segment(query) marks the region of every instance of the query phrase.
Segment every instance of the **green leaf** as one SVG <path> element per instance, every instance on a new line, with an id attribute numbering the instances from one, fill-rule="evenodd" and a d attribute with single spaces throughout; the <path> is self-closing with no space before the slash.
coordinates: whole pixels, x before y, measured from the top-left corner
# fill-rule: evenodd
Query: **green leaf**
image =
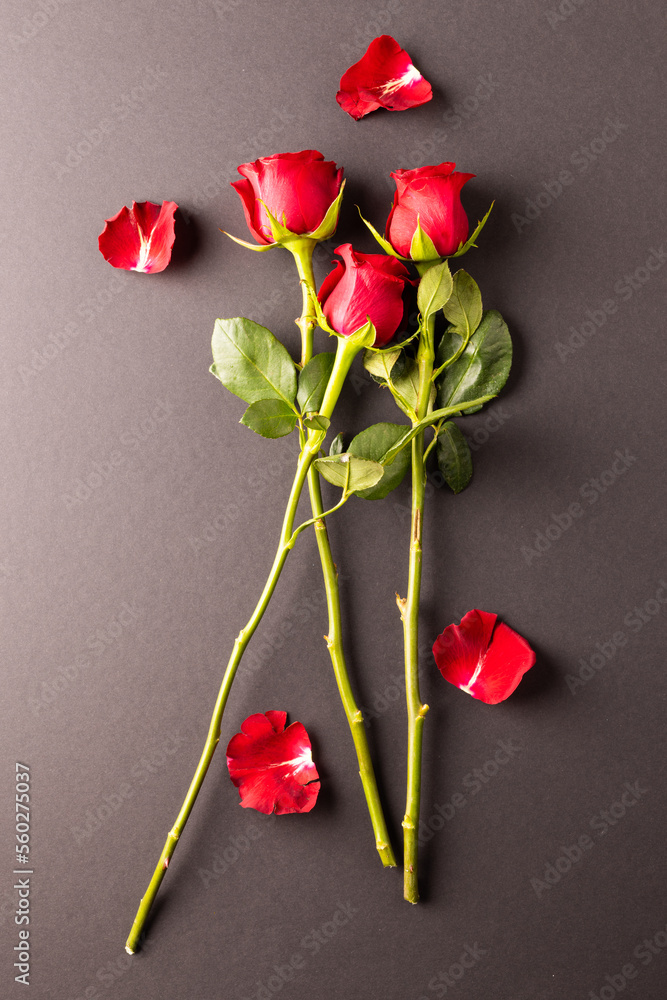
<path id="1" fill-rule="evenodd" d="M 462 255 L 468 251 L 472 246 L 476 246 L 475 242 L 479 234 L 487 221 L 495 203 L 493 201 L 490 207 L 481 221 L 479 221 L 474 231 L 465 243 L 461 244 L 455 253 L 449 256 L 453 257 L 457 257 Z"/>
<path id="2" fill-rule="evenodd" d="M 230 391 L 248 403 L 272 398 L 280 399 L 291 405 L 295 400 L 297 382 L 295 365 L 286 349 L 268 329 L 246 318 L 216 319 L 212 341 L 213 363 L 210 370 Z"/>
<path id="3" fill-rule="evenodd" d="M 465 340 L 453 327 L 448 326 L 443 333 L 435 353 L 434 371 L 439 371 L 442 367 L 451 363 L 455 360 L 456 355 L 460 353 L 465 345 Z M 440 385 L 442 378 L 438 378 L 436 385 Z"/>
<path id="4" fill-rule="evenodd" d="M 440 255 L 429 236 L 422 230 L 418 217 L 417 227 L 411 241 L 410 256 L 413 261 L 428 261 L 440 259 Z"/>
<path id="5" fill-rule="evenodd" d="M 392 381 L 392 385 L 405 401 L 414 414 L 417 405 L 419 385 L 419 367 L 417 362 L 414 358 L 406 356 L 400 372 Z"/>
<path id="6" fill-rule="evenodd" d="M 512 361 L 512 344 L 508 329 L 500 313 L 494 310 L 483 313 L 482 321 L 458 359 L 445 370 L 439 387 L 437 400 L 439 408 L 445 408 L 486 395 L 496 395 L 507 381 Z M 467 410 L 473 413 L 481 407 Z"/>
<path id="7" fill-rule="evenodd" d="M 400 425 L 389 423 L 379 423 L 369 427 L 354 437 L 349 447 L 349 452 L 360 458 L 378 462 L 387 451 L 400 439 L 407 429 L 405 425 Z M 355 490 L 356 494 L 362 498 L 372 500 L 383 498 L 401 483 L 410 464 L 411 452 L 406 448 L 398 454 L 390 466 L 384 467 L 383 475 L 379 481 L 367 488 Z"/>
<path id="8" fill-rule="evenodd" d="M 315 430 L 324 431 L 328 430 L 330 423 L 329 418 L 314 413 L 307 416 L 304 420 L 304 426 L 309 430 Z"/>
<path id="9" fill-rule="evenodd" d="M 447 421 L 438 433 L 437 448 L 437 459 L 439 469 L 449 487 L 458 495 L 469 483 L 473 474 L 472 458 L 467 441 L 458 426 L 453 421 Z"/>
<path id="10" fill-rule="evenodd" d="M 392 370 L 401 353 L 401 349 L 391 349 L 389 350 L 366 350 L 363 359 L 363 366 L 375 379 L 386 383 L 390 378 Z"/>
<path id="11" fill-rule="evenodd" d="M 446 260 L 428 269 L 419 282 L 417 298 L 418 307 L 422 317 L 426 318 L 442 309 L 449 299 L 453 288 L 453 281 L 447 261 Z"/>
<path id="12" fill-rule="evenodd" d="M 302 413 L 306 413 L 319 410 L 322 403 L 327 385 L 333 368 L 335 353 L 326 352 L 315 355 L 304 367 L 298 376 L 298 383 L 297 402 Z"/>
<path id="13" fill-rule="evenodd" d="M 315 460 L 314 465 L 325 479 L 334 485 L 350 492 L 355 492 L 371 487 L 383 477 L 384 471 L 383 466 L 374 461 L 370 461 L 354 456 L 348 452 Z"/>
<path id="14" fill-rule="evenodd" d="M 344 450 L 343 437 L 343 433 L 341 432 L 335 436 L 330 445 L 329 451 L 329 455 L 333 457 L 341 454 Z"/>
<path id="15" fill-rule="evenodd" d="M 248 427 L 256 433 L 267 438 L 278 438 L 289 434 L 295 427 L 297 420 L 297 416 L 290 405 L 279 399 L 264 399 L 252 403 L 242 416 L 240 423 Z"/>
<path id="16" fill-rule="evenodd" d="M 466 340 L 474 333 L 482 319 L 482 300 L 481 293 L 477 284 L 467 272 L 461 269 L 454 274 L 451 296 L 442 308 L 446 318 L 454 328 L 455 332 L 459 334 Z"/>

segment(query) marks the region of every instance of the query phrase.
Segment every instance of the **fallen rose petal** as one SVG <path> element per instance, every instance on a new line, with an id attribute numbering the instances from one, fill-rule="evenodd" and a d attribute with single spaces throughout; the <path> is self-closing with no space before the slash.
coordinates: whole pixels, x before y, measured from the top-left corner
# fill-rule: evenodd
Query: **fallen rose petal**
<path id="1" fill-rule="evenodd" d="M 362 58 L 345 72 L 340 82 L 340 89 L 336 96 L 337 103 L 356 120 L 381 107 L 391 110 L 404 110 L 421 105 L 432 99 L 431 86 L 412 63 L 409 55 L 391 36 L 383 35 L 373 40 Z"/>
<path id="2" fill-rule="evenodd" d="M 232 737 L 227 748 L 227 763 L 231 780 L 239 790 L 243 808 L 253 808 L 265 814 L 308 813 L 315 804 L 320 788 L 319 776 L 312 759 L 311 743 L 304 726 L 299 722 L 294 722 L 285 730 L 286 711 L 269 711 L 250 716 L 242 723 L 241 732 Z"/>
<path id="3" fill-rule="evenodd" d="M 535 654 L 525 639 L 505 624 L 497 624 L 497 615 L 479 610 L 471 610 L 462 619 L 460 625 L 449 625 L 438 637 L 433 646 L 433 652 L 438 668 L 445 679 L 474 697 L 488 704 L 496 704 L 508 698 L 516 688 L 525 672 L 533 666 L 536 660 Z"/>
<path id="4" fill-rule="evenodd" d="M 105 228 L 99 237 L 99 249 L 107 261 L 116 268 L 151 273 L 163 271 L 169 263 L 175 236 L 174 219 L 177 203 L 166 201 L 160 206 L 151 202 L 133 203 L 131 210 L 124 206 L 113 218 L 106 220 Z"/>

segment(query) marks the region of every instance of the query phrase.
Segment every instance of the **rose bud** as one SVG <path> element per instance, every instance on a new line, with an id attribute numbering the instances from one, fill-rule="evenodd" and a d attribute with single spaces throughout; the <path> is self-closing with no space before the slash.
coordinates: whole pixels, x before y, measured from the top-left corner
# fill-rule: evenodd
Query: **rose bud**
<path id="1" fill-rule="evenodd" d="M 252 234 L 259 243 L 265 246 L 281 243 L 295 236 L 308 236 L 317 240 L 325 240 L 334 234 L 337 223 L 339 198 L 342 192 L 343 168 L 337 168 L 333 161 L 325 161 L 322 154 L 314 150 L 305 150 L 297 153 L 274 154 L 237 167 L 244 179 L 231 183 L 241 197 L 248 226 Z M 268 212 L 274 218 L 273 227 Z"/>
<path id="2" fill-rule="evenodd" d="M 363 327 L 369 317 L 376 329 L 375 347 L 381 347 L 388 343 L 399 329 L 404 315 L 403 291 L 410 275 L 404 265 L 395 258 L 379 254 L 367 254 L 354 251 L 351 244 L 345 244 L 334 250 L 344 262 L 336 262 L 335 269 L 323 280 L 318 296 L 326 320 L 335 331 L 346 337 Z"/>
<path id="3" fill-rule="evenodd" d="M 395 179 L 397 188 L 394 198 L 394 204 L 387 223 L 386 238 L 401 256 L 410 258 L 413 238 L 419 226 L 434 245 L 437 255 L 444 257 L 453 254 L 468 237 L 469 226 L 467 217 L 460 200 L 460 193 L 465 183 L 476 175 L 454 171 L 455 164 L 446 162 L 436 166 L 427 166 L 410 170 L 398 170 L 390 175 Z M 432 259 L 416 252 L 413 260 Z"/>
<path id="4" fill-rule="evenodd" d="M 147 273 L 162 272 L 169 263 L 175 236 L 174 215 L 178 206 L 175 202 L 165 201 L 161 206 L 148 202 L 138 203 L 133 201 L 131 210 L 124 206 L 114 217 L 105 221 L 105 228 L 98 240 L 99 248 L 104 257 L 113 267 Z"/>

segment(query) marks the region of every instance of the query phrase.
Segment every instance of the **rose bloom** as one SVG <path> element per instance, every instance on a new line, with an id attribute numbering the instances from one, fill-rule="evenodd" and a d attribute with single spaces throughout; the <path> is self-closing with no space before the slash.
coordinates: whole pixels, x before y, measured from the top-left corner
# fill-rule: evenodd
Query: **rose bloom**
<path id="1" fill-rule="evenodd" d="M 455 164 L 446 162 L 436 166 L 426 166 L 411 170 L 398 170 L 390 175 L 395 179 L 397 189 L 394 198 L 394 204 L 387 223 L 386 238 L 397 252 L 405 257 L 410 256 L 411 243 L 419 222 L 421 228 L 430 238 L 440 256 L 444 257 L 453 254 L 468 237 L 469 227 L 467 216 L 461 204 L 460 193 L 465 183 L 476 175 L 454 171 Z"/>
<path id="2" fill-rule="evenodd" d="M 295 235 L 306 235 L 317 229 L 324 219 L 328 210 L 339 194 L 343 175 L 343 168 L 337 168 L 333 161 L 325 161 L 321 153 L 314 150 L 304 150 L 297 153 L 276 154 L 240 165 L 237 170 L 245 178 L 231 183 L 241 197 L 248 227 L 258 243 L 266 245 L 275 242 L 264 204 L 275 218 Z"/>
<path id="3" fill-rule="evenodd" d="M 403 292 L 410 275 L 404 265 L 394 257 L 378 254 L 366 254 L 354 251 L 351 244 L 345 244 L 335 250 L 343 262 L 336 262 L 335 269 L 323 280 L 318 296 L 324 314 L 331 327 L 344 336 L 349 336 L 365 325 L 369 317 L 376 329 L 375 347 L 381 347 L 390 341 L 400 327 L 404 314 Z"/>

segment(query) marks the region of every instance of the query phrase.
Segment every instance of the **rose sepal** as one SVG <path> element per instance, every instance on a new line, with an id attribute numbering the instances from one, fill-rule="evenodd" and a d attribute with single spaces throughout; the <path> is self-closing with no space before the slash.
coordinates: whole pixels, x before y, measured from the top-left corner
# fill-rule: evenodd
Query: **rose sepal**
<path id="1" fill-rule="evenodd" d="M 465 242 L 460 244 L 456 252 L 449 256 L 453 257 L 457 257 L 462 255 L 468 251 L 472 246 L 476 247 L 477 245 L 475 241 L 486 223 L 494 206 L 495 201 L 493 201 L 483 218 L 478 223 L 473 233 Z"/>
<path id="2" fill-rule="evenodd" d="M 447 258 L 440 257 L 429 235 L 421 228 L 419 221 L 411 242 L 410 256 L 406 257 L 397 252 L 392 245 L 386 238 L 381 236 L 372 224 L 366 220 L 358 209 L 360 217 L 378 243 L 386 253 L 406 263 L 414 263 L 418 268 L 422 265 L 432 266 Z M 480 224 L 472 236 L 476 236 L 481 228 Z M 459 248 L 456 255 L 465 252 L 465 249 Z M 468 248 L 468 243 L 464 246 Z"/>
<path id="3" fill-rule="evenodd" d="M 264 201 L 258 199 L 265 210 L 269 221 L 274 241 L 265 245 L 255 244 L 242 240 L 223 230 L 230 238 L 240 245 L 259 252 L 263 252 L 278 246 L 286 246 L 294 252 L 298 249 L 293 244 L 316 243 L 328 239 L 334 235 L 337 227 L 343 193 L 346 181 L 343 180 L 339 193 L 327 210 L 324 218 L 318 227 L 313 231 L 303 234 L 294 233 L 284 224 L 285 215 L 282 223 L 272 214 Z"/>
<path id="4" fill-rule="evenodd" d="M 334 335 L 345 341 L 358 350 L 360 350 L 371 347 L 375 342 L 377 335 L 376 327 L 368 316 L 366 323 L 351 334 L 345 337 L 341 334 L 334 331 Z"/>
<path id="5" fill-rule="evenodd" d="M 345 178 L 341 184 L 339 194 L 329 207 L 324 218 L 318 227 L 315 230 L 305 235 L 312 240 L 319 241 L 323 241 L 332 237 L 335 232 L 337 227 L 342 199 L 346 182 Z"/>
<path id="6" fill-rule="evenodd" d="M 329 323 L 323 311 L 319 300 L 313 289 L 309 287 L 310 297 L 314 307 L 318 326 L 322 331 L 332 336 L 341 336 Z"/>
<path id="7" fill-rule="evenodd" d="M 426 232 L 422 229 L 419 216 L 417 218 L 417 226 L 411 240 L 410 253 L 410 258 L 415 264 L 432 266 L 440 262 L 443 258 L 439 255 L 433 242 Z"/>
<path id="8" fill-rule="evenodd" d="M 239 238 L 224 230 L 219 230 L 222 232 L 238 244 L 244 247 L 257 252 L 264 252 L 273 248 L 279 245 L 277 242 L 262 245 L 258 244 L 254 244 Z"/>
<path id="9" fill-rule="evenodd" d="M 395 250 L 389 241 L 382 237 L 372 224 L 364 218 L 358 205 L 357 207 L 361 220 L 362 220 L 378 243 L 386 253 L 402 261 L 409 262 L 410 258 L 404 257 Z"/>
<path id="10" fill-rule="evenodd" d="M 494 200 L 467 240 L 461 243 L 453 254 L 443 256 L 439 256 L 431 239 L 421 228 L 419 222 L 412 239 L 410 257 L 405 257 L 398 253 L 387 239 L 381 235 L 369 221 L 365 219 L 358 208 L 360 217 L 378 243 L 385 252 L 403 261 L 418 264 L 427 264 L 431 266 L 443 260 L 458 257 L 464 254 L 470 249 L 477 246 L 476 240 L 486 223 L 495 204 Z"/>

